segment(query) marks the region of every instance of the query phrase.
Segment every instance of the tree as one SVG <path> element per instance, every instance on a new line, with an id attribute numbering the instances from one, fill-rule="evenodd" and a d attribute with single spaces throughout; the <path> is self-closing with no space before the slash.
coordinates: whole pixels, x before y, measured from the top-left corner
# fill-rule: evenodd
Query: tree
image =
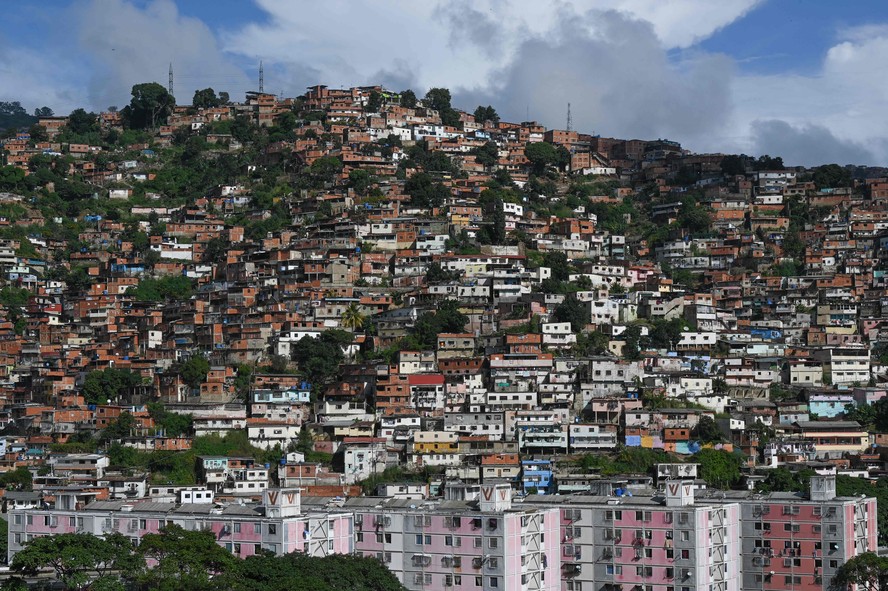
<path id="1" fill-rule="evenodd" d="M 429 108 L 437 111 L 444 125 L 451 126 L 458 126 L 459 122 L 459 115 L 451 106 L 451 94 L 449 90 L 445 88 L 431 88 L 427 93 L 423 101 L 424 105 Z"/>
<path id="2" fill-rule="evenodd" d="M 370 94 L 364 109 L 365 113 L 377 113 L 382 105 L 383 103 L 383 95 L 374 89 Z"/>
<path id="3" fill-rule="evenodd" d="M 551 269 L 551 278 L 559 282 L 568 280 L 571 270 L 567 255 L 561 251 L 548 251 L 543 256 L 542 266 Z"/>
<path id="4" fill-rule="evenodd" d="M 250 556 L 237 563 L 237 581 L 234 591 L 405 591 L 392 572 L 376 558 L 337 554 L 319 558 L 296 552 L 280 557 L 265 553 Z"/>
<path id="5" fill-rule="evenodd" d="M 181 365 L 179 372 L 182 378 L 191 388 L 196 389 L 205 381 L 210 369 L 210 365 L 206 358 L 199 355 L 195 355 L 189 359 L 185 363 Z"/>
<path id="6" fill-rule="evenodd" d="M 499 122 L 500 118 L 493 106 L 487 105 L 489 106 L 478 106 L 473 114 L 477 123 L 482 123 L 489 121 L 496 125 Z"/>
<path id="7" fill-rule="evenodd" d="M 621 336 L 625 343 L 622 351 L 624 359 L 631 361 L 638 361 L 641 357 L 640 351 L 642 331 L 640 325 L 632 324 L 625 329 Z"/>
<path id="8" fill-rule="evenodd" d="M 839 569 L 829 585 L 831 589 L 844 591 L 854 586 L 860 591 L 881 591 L 888 588 L 888 557 L 884 557 L 872 552 L 865 552 L 846 561 Z"/>
<path id="9" fill-rule="evenodd" d="M 432 284 L 452 281 L 458 279 L 459 273 L 445 270 L 439 262 L 435 261 L 430 263 L 426 271 L 426 281 L 428 284 Z"/>
<path id="10" fill-rule="evenodd" d="M 426 94 L 423 101 L 424 105 L 429 108 L 438 111 L 439 113 L 451 109 L 451 94 L 448 88 L 431 88 Z"/>
<path id="11" fill-rule="evenodd" d="M 135 419 L 131 413 L 127 412 L 123 412 L 105 428 L 102 433 L 101 439 L 107 441 L 121 439 L 130 436 L 135 423 Z"/>
<path id="12" fill-rule="evenodd" d="M 553 319 L 558 322 L 569 322 L 573 331 L 578 332 L 582 331 L 591 320 L 591 313 L 589 307 L 585 304 L 579 301 L 574 294 L 568 294 L 562 302 L 555 309 L 553 315 Z"/>
<path id="13" fill-rule="evenodd" d="M 182 589 L 195 590 L 210 590 L 232 588 L 234 582 L 233 576 L 237 567 L 237 559 L 230 553 L 218 545 L 214 533 L 205 531 L 188 531 L 177 525 L 165 525 L 158 534 L 145 534 L 141 539 L 137 552 L 143 559 L 156 563 L 153 567 L 144 571 L 139 581 L 148 588 L 160 591 L 174 591 Z"/>
<path id="14" fill-rule="evenodd" d="M 419 316 L 415 324 L 410 348 L 427 349 L 434 349 L 438 334 L 443 333 L 460 333 L 464 331 L 469 318 L 460 312 L 458 302 L 451 300 L 447 300 L 439 306 L 435 312 L 425 312 Z"/>
<path id="15" fill-rule="evenodd" d="M 128 295 L 132 295 L 137 301 L 148 302 L 160 302 L 167 299 L 176 300 L 185 300 L 190 298 L 193 292 L 192 281 L 187 277 L 183 275 L 177 275 L 156 279 L 149 277 L 143 278 L 136 287 L 130 288 L 127 292 Z"/>
<path id="16" fill-rule="evenodd" d="M 759 483 L 756 490 L 763 493 L 778 492 L 795 492 L 804 491 L 808 489 L 810 482 L 810 478 L 816 473 L 812 470 L 807 468 L 796 471 L 791 470 L 785 466 L 781 466 L 773 469 L 767 470 L 767 475 L 764 481 Z"/>
<path id="17" fill-rule="evenodd" d="M 705 415 L 700 417 L 699 421 L 692 431 L 692 437 L 702 442 L 706 443 L 719 442 L 723 440 L 723 435 L 716 422 L 712 417 Z"/>
<path id="18" fill-rule="evenodd" d="M 18 167 L 14 166 L 0 166 L 0 190 L 11 191 L 22 189 L 24 186 L 26 176 L 25 171 Z"/>
<path id="19" fill-rule="evenodd" d="M 725 155 L 720 162 L 720 167 L 723 174 L 727 176 L 731 176 L 744 175 L 746 171 L 746 166 L 749 159 L 746 155 Z"/>
<path id="20" fill-rule="evenodd" d="M 30 115 L 21 105 L 19 101 L 5 102 L 0 100 L 0 130 L 16 130 L 21 128 L 25 128 L 37 122 L 36 117 Z"/>
<path id="21" fill-rule="evenodd" d="M 81 108 L 78 108 L 71 112 L 68 117 L 66 126 L 69 131 L 77 135 L 83 135 L 98 131 L 98 117 L 96 113 L 88 112 Z"/>
<path id="22" fill-rule="evenodd" d="M 334 156 L 323 156 L 313 161 L 309 168 L 310 173 L 315 180 L 319 188 L 325 183 L 329 183 L 333 182 L 336 176 L 343 169 L 343 164 L 341 160 Z"/>
<path id="23" fill-rule="evenodd" d="M 296 445 L 296 450 L 306 455 L 314 451 L 314 439 L 306 423 L 303 423 L 299 432 Z"/>
<path id="24" fill-rule="evenodd" d="M 34 116 L 40 118 L 46 117 L 50 117 L 54 116 L 54 111 L 50 107 L 44 106 L 36 108 L 35 107 Z"/>
<path id="25" fill-rule="evenodd" d="M 365 317 L 356 303 L 351 303 L 345 310 L 342 315 L 341 322 L 343 327 L 353 331 L 363 328 L 365 321 Z"/>
<path id="26" fill-rule="evenodd" d="M 417 172 L 410 177 L 406 182 L 404 186 L 404 191 L 411 196 L 411 203 L 418 207 L 429 208 L 440 207 L 449 195 L 449 191 L 443 184 L 436 180 L 429 174 L 425 172 Z"/>
<path id="27" fill-rule="evenodd" d="M 359 194 L 365 194 L 372 181 L 372 176 L 367 170 L 361 169 L 354 169 L 349 172 L 349 183 L 354 190 Z"/>
<path id="28" fill-rule="evenodd" d="M 109 368 L 104 370 L 95 370 L 88 373 L 84 381 L 82 392 L 88 404 L 105 404 L 122 396 L 133 387 L 142 383 L 139 375 L 126 369 Z"/>
<path id="29" fill-rule="evenodd" d="M 35 576 L 42 570 L 48 568 L 53 570 L 57 579 L 68 589 L 84 589 L 92 586 L 95 580 L 110 577 L 112 572 L 120 572 L 124 578 L 130 578 L 139 573 L 144 567 L 144 562 L 133 555 L 133 547 L 128 538 L 118 533 L 112 534 L 104 539 L 88 534 L 63 533 L 58 535 L 34 537 L 14 556 L 11 568 L 14 572 L 31 577 Z"/>
<path id="30" fill-rule="evenodd" d="M 408 89 L 400 92 L 400 105 L 407 108 L 414 108 L 417 102 L 417 98 L 415 94 L 412 90 Z"/>
<path id="31" fill-rule="evenodd" d="M 219 263 L 226 260 L 227 254 L 230 244 L 228 241 L 221 237 L 214 237 L 209 240 L 206 245 L 202 254 L 202 261 L 209 263 Z"/>
<path id="32" fill-rule="evenodd" d="M 291 357 L 298 365 L 303 376 L 314 386 L 321 387 L 331 378 L 338 373 L 340 364 L 344 359 L 343 347 L 352 343 L 353 335 L 345 331 L 339 330 L 327 330 L 317 337 L 304 336 L 291 347 Z"/>
<path id="33" fill-rule="evenodd" d="M 531 164 L 532 172 L 539 176 L 544 175 L 548 167 L 556 164 L 559 160 L 559 155 L 555 146 L 547 142 L 534 142 L 526 144 L 525 149 L 525 154 Z"/>
<path id="34" fill-rule="evenodd" d="M 852 184 L 852 176 L 850 170 L 837 164 L 830 164 L 821 166 L 815 168 L 813 173 L 812 180 L 815 184 L 818 190 L 828 188 L 850 187 Z"/>
<path id="35" fill-rule="evenodd" d="M 175 105 L 175 98 L 161 85 L 154 82 L 133 85 L 131 93 L 132 97 L 130 104 L 122 110 L 122 114 L 129 127 L 136 129 L 154 129 L 160 121 L 165 120 L 171 113 Z"/>
<path id="36" fill-rule="evenodd" d="M 498 163 L 499 157 L 499 147 L 495 142 L 489 141 L 483 145 L 475 149 L 471 152 L 475 157 L 478 163 L 486 167 L 494 166 Z"/>
<path id="37" fill-rule="evenodd" d="M 174 437 L 193 434 L 193 417 L 189 414 L 183 414 L 167 411 L 163 404 L 159 403 L 148 403 L 148 412 L 158 428 L 163 431 L 165 436 Z"/>
<path id="38" fill-rule="evenodd" d="M 192 100 L 192 106 L 197 109 L 215 108 L 222 104 L 220 97 L 218 97 L 212 87 L 200 90 L 196 90 Z"/>
<path id="39" fill-rule="evenodd" d="M 701 450 L 694 455 L 694 461 L 700 464 L 700 477 L 704 479 L 710 487 L 716 488 L 729 489 L 736 485 L 740 481 L 742 460 L 741 456 L 725 451 L 712 448 L 707 448 Z"/>
<path id="40" fill-rule="evenodd" d="M 48 133 L 45 127 L 38 124 L 34 124 L 28 129 L 28 133 L 32 141 L 37 142 L 46 142 L 49 138 Z"/>

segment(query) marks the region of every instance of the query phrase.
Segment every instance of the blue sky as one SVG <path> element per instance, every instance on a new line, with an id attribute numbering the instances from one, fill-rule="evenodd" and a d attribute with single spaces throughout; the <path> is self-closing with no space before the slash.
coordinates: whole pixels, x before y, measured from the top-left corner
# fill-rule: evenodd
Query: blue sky
<path id="1" fill-rule="evenodd" d="M 451 88 L 456 106 L 472 110 L 478 104 L 493 104 L 506 119 L 523 120 L 527 114 L 551 127 L 563 126 L 568 101 L 578 129 L 610 136 L 675 139 L 697 152 L 779 153 L 788 163 L 813 165 L 828 162 L 888 165 L 888 120 L 882 116 L 888 87 L 888 2 L 871 0 L 841 3 L 823 0 L 423 0 L 44 0 L 38 3 L 6 3 L 0 26 L 0 100 L 19 100 L 29 109 L 46 104 L 63 113 L 80 106 L 96 110 L 127 103 L 132 84 L 153 79 L 165 84 L 168 65 L 174 63 L 177 101 L 187 103 L 196 88 L 212 87 L 238 97 L 257 86 L 257 62 L 264 61 L 266 90 L 297 96 L 310 84 L 324 83 L 335 87 L 380 82 L 397 91 L 409 87 L 421 94 L 432 85 Z"/>

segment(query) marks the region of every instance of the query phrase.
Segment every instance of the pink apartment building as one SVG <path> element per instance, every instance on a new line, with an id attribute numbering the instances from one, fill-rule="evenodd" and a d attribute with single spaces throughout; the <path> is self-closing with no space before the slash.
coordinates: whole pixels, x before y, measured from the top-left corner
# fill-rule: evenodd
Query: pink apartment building
<path id="1" fill-rule="evenodd" d="M 119 531 L 136 542 L 146 533 L 157 533 L 166 524 L 176 524 L 188 530 L 213 531 L 219 544 L 241 558 L 267 550 L 281 555 L 296 551 L 318 556 L 353 553 L 353 514 L 334 508 L 309 512 L 302 511 L 300 492 L 296 489 L 270 489 L 264 492 L 263 505 L 248 505 L 232 504 L 225 506 L 209 503 L 162 503 L 149 500 L 85 502 L 82 494 L 57 493 L 55 509 L 13 510 L 9 512 L 9 560 L 33 537 L 66 533 L 89 533 L 99 536 Z"/>
<path id="2" fill-rule="evenodd" d="M 455 500 L 422 501 L 364 497 L 347 500 L 344 508 L 355 514 L 355 551 L 360 555 L 377 557 L 395 574 L 407 589 L 446 589 L 480 591 L 494 590 L 513 591 L 559 591 L 561 587 L 559 512 L 555 507 L 527 506 L 512 503 L 510 486 L 506 484 L 482 485 L 475 494 L 447 494 Z"/>
<path id="3" fill-rule="evenodd" d="M 688 482 L 670 481 L 665 484 L 665 493 L 654 496 L 528 496 L 527 505 L 560 507 L 561 516 L 562 591 L 740 591 L 740 507 L 738 503 L 709 504 L 695 503 L 694 485 Z"/>

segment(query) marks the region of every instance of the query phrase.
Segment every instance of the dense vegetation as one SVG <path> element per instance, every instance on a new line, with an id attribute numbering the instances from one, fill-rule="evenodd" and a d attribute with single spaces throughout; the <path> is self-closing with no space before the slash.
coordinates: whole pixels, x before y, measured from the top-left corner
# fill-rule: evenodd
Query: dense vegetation
<path id="1" fill-rule="evenodd" d="M 48 570 L 53 572 L 58 583 L 66 590 L 195 591 L 225 589 L 236 591 L 397 591 L 404 589 L 391 572 L 375 559 L 344 555 L 316 558 L 297 553 L 279 557 L 267 552 L 240 560 L 217 544 L 213 532 L 189 531 L 175 525 L 168 525 L 157 534 L 145 534 L 136 548 L 125 535 L 117 533 L 101 538 L 88 534 L 65 534 L 34 538 L 13 558 L 12 572 L 21 577 L 30 577 Z M 23 579 L 15 578 L 4 585 L 4 589 L 26 589 Z"/>

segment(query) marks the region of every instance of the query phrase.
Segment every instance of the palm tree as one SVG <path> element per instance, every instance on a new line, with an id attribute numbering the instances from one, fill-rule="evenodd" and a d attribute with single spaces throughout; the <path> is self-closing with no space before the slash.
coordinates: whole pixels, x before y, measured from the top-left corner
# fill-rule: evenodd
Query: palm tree
<path id="1" fill-rule="evenodd" d="M 343 327 L 354 331 L 360 329 L 364 326 L 365 318 L 364 314 L 362 314 L 357 304 L 351 303 L 344 311 L 341 318 L 341 322 Z"/>

